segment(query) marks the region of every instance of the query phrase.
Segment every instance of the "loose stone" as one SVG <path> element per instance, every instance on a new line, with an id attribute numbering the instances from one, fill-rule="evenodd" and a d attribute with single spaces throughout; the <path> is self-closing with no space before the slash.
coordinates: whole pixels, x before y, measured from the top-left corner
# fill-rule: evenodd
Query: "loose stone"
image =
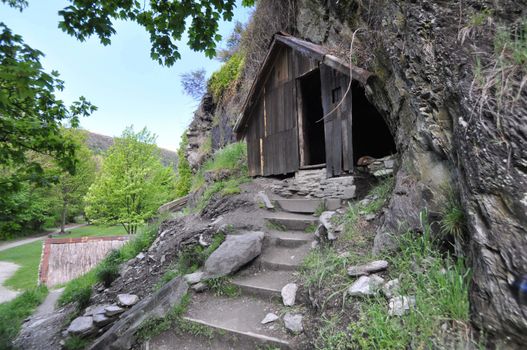
<path id="1" fill-rule="evenodd" d="M 111 317 L 122 313 L 126 310 L 116 305 L 112 305 L 105 308 L 105 315 L 109 317 Z"/>
<path id="2" fill-rule="evenodd" d="M 298 287 L 295 283 L 289 283 L 282 288 L 281 293 L 283 301 L 284 306 L 292 306 L 295 304 L 296 294 Z"/>
<path id="3" fill-rule="evenodd" d="M 376 275 L 369 276 L 362 276 L 356 281 L 352 284 L 348 290 L 348 294 L 351 296 L 371 296 L 376 295 L 379 289 L 382 285 L 384 283 L 384 279 Z"/>
<path id="4" fill-rule="evenodd" d="M 280 318 L 275 314 L 273 313 L 268 313 L 265 317 L 261 322 L 261 324 L 267 324 L 275 321 Z"/>
<path id="5" fill-rule="evenodd" d="M 72 321 L 67 330 L 68 333 L 74 335 L 78 336 L 83 337 L 87 336 L 95 332 L 95 326 L 94 328 L 93 318 L 90 316 L 82 316 L 78 317 Z"/>
<path id="6" fill-rule="evenodd" d="M 139 297 L 137 295 L 129 294 L 119 294 L 117 295 L 118 303 L 119 305 L 127 307 L 130 307 L 134 305 L 139 301 Z"/>
<path id="7" fill-rule="evenodd" d="M 409 312 L 411 308 L 414 308 L 416 304 L 415 296 L 398 296 L 393 298 L 389 302 L 389 312 L 388 312 L 390 316 L 401 316 Z"/>
<path id="8" fill-rule="evenodd" d="M 385 270 L 388 266 L 388 262 L 384 260 L 377 260 L 364 265 L 354 266 L 348 268 L 348 275 L 355 277 L 356 276 L 368 275 L 368 274 Z"/>
<path id="9" fill-rule="evenodd" d="M 296 314 L 286 313 L 283 319 L 284 320 L 284 324 L 286 328 L 287 329 L 294 334 L 297 334 L 303 332 L 303 327 L 302 323 L 303 317 L 301 314 Z"/>

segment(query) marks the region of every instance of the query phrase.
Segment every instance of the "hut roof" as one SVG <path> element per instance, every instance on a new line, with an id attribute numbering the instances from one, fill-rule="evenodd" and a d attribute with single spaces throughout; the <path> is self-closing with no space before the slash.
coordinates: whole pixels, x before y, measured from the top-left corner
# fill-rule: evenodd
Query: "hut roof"
<path id="1" fill-rule="evenodd" d="M 234 130 L 236 132 L 238 139 L 242 138 L 246 127 L 251 115 L 251 111 L 259 95 L 262 86 L 265 82 L 267 75 L 273 64 L 273 59 L 276 57 L 279 47 L 284 45 L 306 56 L 316 60 L 344 74 L 348 75 L 352 74 L 353 79 L 365 85 L 372 74 L 367 71 L 330 54 L 329 50 L 326 47 L 303 40 L 283 32 L 279 32 L 274 35 L 267 53 L 253 82 L 242 109 L 242 113 L 239 117 L 235 125 Z"/>

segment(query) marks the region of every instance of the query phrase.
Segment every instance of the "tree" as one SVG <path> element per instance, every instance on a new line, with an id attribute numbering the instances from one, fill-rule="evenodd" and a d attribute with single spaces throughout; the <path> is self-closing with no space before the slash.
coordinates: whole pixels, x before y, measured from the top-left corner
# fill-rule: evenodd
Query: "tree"
<path id="1" fill-rule="evenodd" d="M 90 188 L 86 197 L 87 205 L 85 209 L 87 217 L 95 223 L 114 224 L 122 224 L 128 234 L 136 233 L 138 226 L 142 224 L 148 219 L 154 216 L 159 206 L 171 198 L 174 188 L 174 178 L 172 169 L 162 165 L 159 150 L 155 144 L 155 137 L 146 128 L 136 134 L 132 127 L 128 127 L 108 151 L 103 163 L 101 173 Z"/>
<path id="2" fill-rule="evenodd" d="M 65 171 L 60 172 L 57 185 L 54 186 L 56 195 L 60 203 L 60 232 L 65 234 L 65 226 L 69 213 L 72 208 L 76 208 L 76 213 L 80 212 L 84 202 L 84 198 L 90 186 L 93 182 L 95 178 L 96 166 L 94 156 L 92 152 L 85 143 L 85 134 L 78 130 L 72 129 L 62 131 L 67 135 L 67 138 L 72 140 L 77 146 L 77 150 L 76 154 L 77 162 L 75 175 Z"/>
<path id="3" fill-rule="evenodd" d="M 206 72 L 202 67 L 201 69 L 196 70 L 181 74 L 180 76 L 183 89 L 184 93 L 190 96 L 196 100 L 200 100 L 206 91 L 207 84 L 205 76 Z"/>
<path id="4" fill-rule="evenodd" d="M 227 62 L 233 55 L 235 53 L 239 50 L 241 41 L 242 40 L 242 36 L 245 30 L 245 26 L 241 22 L 237 21 L 236 22 L 233 30 L 229 36 L 226 42 L 226 47 L 221 49 L 217 50 L 216 58 L 222 62 Z"/>

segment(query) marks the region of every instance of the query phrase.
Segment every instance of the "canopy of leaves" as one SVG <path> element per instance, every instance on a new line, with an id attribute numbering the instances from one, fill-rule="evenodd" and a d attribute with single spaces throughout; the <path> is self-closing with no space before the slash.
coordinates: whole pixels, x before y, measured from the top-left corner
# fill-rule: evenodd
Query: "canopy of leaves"
<path id="1" fill-rule="evenodd" d="M 24 43 L 21 37 L 12 33 L 8 27 L 0 22 L 0 167 L 8 167 L 15 170 L 10 172 L 10 177 L 4 177 L 0 182 L 0 195 L 18 188 L 17 184 L 21 181 L 27 179 L 38 182 L 49 180 L 42 177 L 43 171 L 39 163 L 27 158 L 28 151 L 51 156 L 55 158 L 61 168 L 73 172 L 75 167 L 75 145 L 64 138 L 61 132 L 61 125 L 68 124 L 76 128 L 79 116 L 86 116 L 97 109 L 83 98 L 76 102 L 68 109 L 63 102 L 55 97 L 55 91 L 63 89 L 63 82 L 59 80 L 57 71 L 49 74 L 44 71 L 39 60 L 42 55 L 40 51 L 33 49 Z"/>
<path id="2" fill-rule="evenodd" d="M 172 168 L 162 166 L 159 151 L 155 144 L 155 137 L 146 128 L 136 134 L 131 126 L 125 130 L 120 138 L 116 139 L 115 144 L 109 149 L 106 157 L 103 162 L 101 173 L 89 190 L 86 199 L 87 205 L 85 210 L 89 219 L 96 223 L 111 224 L 122 224 L 130 235 L 135 233 L 138 227 L 148 219 L 154 216 L 160 205 L 171 199 L 174 187 L 174 176 Z"/>
<path id="3" fill-rule="evenodd" d="M 182 39 L 183 34 L 187 29 L 188 37 L 188 46 L 195 51 L 204 51 L 207 56 L 211 58 L 215 57 L 216 42 L 221 40 L 218 30 L 220 19 L 231 21 L 237 0 L 152 0 L 148 1 L 122 0 L 70 0 L 71 5 L 60 11 L 59 15 L 63 18 L 59 25 L 62 30 L 82 41 L 96 34 L 102 44 L 107 45 L 111 43 L 110 37 L 115 34 L 114 21 L 119 20 L 135 21 L 149 33 L 152 45 L 151 52 L 152 59 L 169 66 L 181 57 L 176 42 Z M 242 5 L 249 6 L 254 5 L 254 0 L 243 0 Z"/>

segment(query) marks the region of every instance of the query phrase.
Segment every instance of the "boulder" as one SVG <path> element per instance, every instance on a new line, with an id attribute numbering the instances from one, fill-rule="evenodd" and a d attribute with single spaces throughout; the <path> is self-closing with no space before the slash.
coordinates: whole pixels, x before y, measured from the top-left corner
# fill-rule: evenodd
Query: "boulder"
<path id="1" fill-rule="evenodd" d="M 130 307 L 134 305 L 139 301 L 139 297 L 137 295 L 129 294 L 118 294 L 117 296 L 118 304 L 125 307 Z"/>
<path id="2" fill-rule="evenodd" d="M 203 276 L 203 272 L 202 271 L 198 271 L 190 274 L 184 275 L 183 277 L 188 284 L 193 285 L 198 283 L 201 281 Z"/>
<path id="3" fill-rule="evenodd" d="M 261 324 L 267 324 L 275 321 L 280 318 L 275 314 L 273 313 L 268 313 L 265 317 L 261 322 Z"/>
<path id="4" fill-rule="evenodd" d="M 228 275 L 236 271 L 241 267 L 260 255 L 264 236 L 264 232 L 250 232 L 240 235 L 231 235 L 227 236 L 225 241 L 212 253 L 206 261 L 204 267 L 204 278 L 214 278 Z"/>
<path id="5" fill-rule="evenodd" d="M 284 320 L 284 324 L 287 330 L 288 330 L 294 334 L 297 334 L 303 332 L 303 327 L 302 323 L 303 317 L 301 314 L 296 314 L 286 313 L 283 319 Z"/>
<path id="6" fill-rule="evenodd" d="M 369 276 L 362 276 L 349 287 L 348 292 L 349 296 L 371 296 L 376 295 L 378 291 L 383 284 L 384 283 L 384 279 L 376 275 Z"/>
<path id="7" fill-rule="evenodd" d="M 93 317 L 91 316 L 81 316 L 74 319 L 71 323 L 67 329 L 68 334 L 81 337 L 86 337 L 96 332 L 96 328 L 94 324 Z"/>
<path id="8" fill-rule="evenodd" d="M 401 316 L 409 312 L 411 308 L 414 308 L 416 304 L 416 300 L 414 296 L 398 296 L 390 299 L 389 304 L 389 310 L 388 312 L 390 316 Z"/>
<path id="9" fill-rule="evenodd" d="M 282 298 L 284 306 L 292 306 L 295 304 L 296 294 L 298 287 L 295 283 L 289 283 L 282 288 L 281 293 Z"/>
<path id="10" fill-rule="evenodd" d="M 360 276 L 367 275 L 372 273 L 381 271 L 386 270 L 388 266 L 388 262 L 384 260 L 376 260 L 378 261 L 373 261 L 367 264 L 357 266 L 353 266 L 348 268 L 348 275 L 355 277 L 356 276 Z"/>

